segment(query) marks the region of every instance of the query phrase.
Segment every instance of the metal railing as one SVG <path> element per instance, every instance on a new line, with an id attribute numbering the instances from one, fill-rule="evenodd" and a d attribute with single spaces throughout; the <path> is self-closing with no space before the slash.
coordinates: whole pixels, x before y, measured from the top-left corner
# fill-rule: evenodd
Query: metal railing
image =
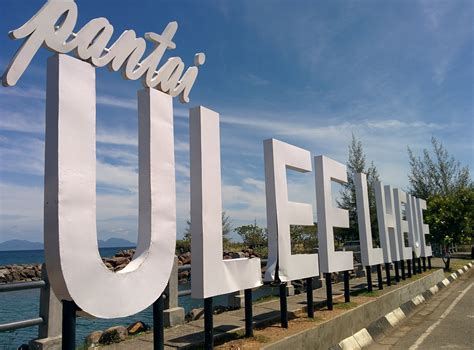
<path id="1" fill-rule="evenodd" d="M 44 342 L 46 338 L 52 339 L 52 343 L 57 342 L 57 338 L 61 336 L 62 304 L 55 296 L 50 287 L 46 270 L 45 265 L 42 266 L 42 280 L 27 282 L 19 282 L 0 284 L 0 293 L 36 289 L 41 289 L 39 312 L 39 317 L 35 318 L 0 324 L 0 332 L 5 332 L 28 327 L 39 326 L 38 339 Z M 169 313 L 165 322 L 166 326 L 172 326 L 184 322 L 184 310 L 181 306 L 180 308 L 178 298 L 191 295 L 191 289 L 178 290 L 178 273 L 191 270 L 191 264 L 178 266 L 178 260 L 175 256 L 175 261 L 172 273 L 166 290 L 163 294 L 167 296 L 164 301 L 165 305 L 165 313 Z M 229 294 L 229 306 L 238 307 L 241 300 L 243 302 L 243 291 L 234 292 Z M 265 266 L 268 259 L 261 259 L 261 265 Z M 50 349 L 46 345 L 42 343 L 43 349 Z M 288 283 L 289 288 L 288 293 L 291 293 L 291 287 Z"/>
<path id="2" fill-rule="evenodd" d="M 0 284 L 0 293 L 33 289 L 44 288 L 48 285 L 46 283 L 43 279 L 38 281 L 26 282 L 18 282 L 14 283 Z M 22 320 L 8 323 L 0 324 L 0 332 L 4 332 L 35 326 L 44 324 L 44 319 L 41 317 L 37 317 L 37 318 Z"/>

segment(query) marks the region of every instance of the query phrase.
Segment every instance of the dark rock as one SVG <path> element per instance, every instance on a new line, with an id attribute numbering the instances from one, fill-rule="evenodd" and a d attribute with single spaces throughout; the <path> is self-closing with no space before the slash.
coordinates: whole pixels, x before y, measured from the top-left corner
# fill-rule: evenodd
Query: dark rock
<path id="1" fill-rule="evenodd" d="M 126 265 L 128 264 L 130 260 L 126 257 L 113 257 L 107 262 L 109 262 L 114 266 L 116 267 L 122 265 Z"/>
<path id="2" fill-rule="evenodd" d="M 34 269 L 32 268 L 28 268 L 24 270 L 23 273 L 28 278 L 32 278 L 36 277 L 36 273 Z"/>
<path id="3" fill-rule="evenodd" d="M 125 340 L 128 335 L 128 333 L 127 329 L 123 326 L 114 326 L 116 327 L 111 327 L 104 331 L 99 340 L 100 345 L 101 344 L 108 344 L 117 343 Z"/>
<path id="4" fill-rule="evenodd" d="M 190 275 L 190 271 L 186 270 L 179 272 L 178 275 L 178 279 L 188 279 Z"/>
<path id="5" fill-rule="evenodd" d="M 13 281 L 21 281 L 21 274 L 16 270 L 15 270 L 11 272 L 10 276 L 11 276 Z"/>
<path id="6" fill-rule="evenodd" d="M 192 309 L 185 317 L 187 321 L 190 321 L 197 320 L 203 317 L 204 315 L 204 309 L 202 308 L 195 308 L 197 309 Z"/>
<path id="7" fill-rule="evenodd" d="M 231 255 L 233 259 L 242 258 L 246 257 L 245 256 L 245 254 L 241 252 L 232 252 Z"/>
<path id="8" fill-rule="evenodd" d="M 95 331 L 86 336 L 84 343 L 88 346 L 88 347 L 92 345 L 98 344 L 103 333 L 102 331 Z"/>

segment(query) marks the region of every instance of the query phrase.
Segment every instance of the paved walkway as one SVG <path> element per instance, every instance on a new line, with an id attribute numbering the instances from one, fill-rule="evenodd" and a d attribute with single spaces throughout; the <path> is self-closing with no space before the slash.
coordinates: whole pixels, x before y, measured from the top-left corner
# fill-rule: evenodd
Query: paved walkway
<path id="1" fill-rule="evenodd" d="M 370 347 L 371 350 L 383 350 L 387 349 L 400 350 L 408 349 L 413 350 L 418 349 L 422 350 L 441 349 L 473 349 L 474 339 L 474 272 L 470 270 L 451 283 L 450 287 L 443 289 L 430 299 L 404 322 Z"/>
<path id="2" fill-rule="evenodd" d="M 204 320 L 201 319 L 170 328 L 165 329 L 165 349 L 176 349 L 195 348 L 203 344 L 204 336 Z M 236 332 L 244 330 L 245 323 L 244 309 L 240 309 L 233 311 L 225 312 L 214 316 L 214 335 L 216 339 L 228 337 L 230 333 Z M 277 299 L 253 304 L 254 325 L 258 326 L 264 324 L 275 323 L 279 321 L 280 310 L 279 299 Z M 121 343 L 105 346 L 104 349 L 111 350 L 128 350 L 143 349 L 145 350 L 153 348 L 153 337 L 151 333 L 147 333 L 127 340 Z M 306 293 L 287 297 L 289 317 L 306 310 Z M 315 313 L 317 316 L 317 310 L 326 307 L 326 290 L 323 282 L 323 287 L 318 289 L 314 290 Z M 363 291 L 367 286 L 365 277 L 361 278 L 355 278 L 350 280 L 350 286 L 351 292 Z M 333 294 L 335 302 L 339 298 L 343 298 L 343 283 L 335 283 L 333 286 Z M 443 266 L 440 259 L 433 259 L 433 268 L 438 268 Z M 385 293 L 398 287 L 394 284 L 388 288 L 384 282 L 384 290 L 379 292 Z M 377 274 L 372 274 L 373 289 L 377 291 Z"/>

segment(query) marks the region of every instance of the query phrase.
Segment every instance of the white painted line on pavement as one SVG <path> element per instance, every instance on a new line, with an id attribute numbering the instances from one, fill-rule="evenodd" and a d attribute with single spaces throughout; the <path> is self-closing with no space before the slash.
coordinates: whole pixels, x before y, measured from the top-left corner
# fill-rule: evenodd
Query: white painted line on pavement
<path id="1" fill-rule="evenodd" d="M 474 284 L 474 282 L 473 282 L 466 288 L 462 291 L 462 292 L 451 304 L 440 317 L 438 321 L 437 321 L 428 328 L 417 340 L 409 349 L 410 350 L 414 350 L 418 348 L 422 343 L 433 331 L 441 322 L 452 310 L 458 303 L 461 299 L 469 290 Z"/>

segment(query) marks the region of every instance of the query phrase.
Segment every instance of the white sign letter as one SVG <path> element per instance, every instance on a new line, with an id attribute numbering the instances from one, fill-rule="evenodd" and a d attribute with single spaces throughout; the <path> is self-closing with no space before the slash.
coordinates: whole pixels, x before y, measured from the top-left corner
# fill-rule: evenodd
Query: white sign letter
<path id="1" fill-rule="evenodd" d="M 367 180 L 366 174 L 362 173 L 356 173 L 354 179 L 356 194 L 356 201 L 358 220 L 362 266 L 368 266 L 383 264 L 383 252 L 381 248 L 373 248 L 371 225 L 368 195 Z"/>
<path id="2" fill-rule="evenodd" d="M 246 258 L 227 260 L 223 261 L 222 232 L 222 208 L 220 151 L 219 114 L 203 107 L 197 107 L 190 110 L 190 159 L 191 191 L 192 279 L 191 285 L 193 298 L 205 298 L 261 286 L 261 272 L 260 259 L 256 258 L 250 259 Z"/>
<path id="3" fill-rule="evenodd" d="M 51 284 L 59 299 L 72 300 L 84 311 L 94 316 L 108 318 L 129 316 L 145 309 L 157 299 L 166 287 L 174 260 L 176 236 L 176 206 L 172 98 L 156 90 L 145 89 L 138 92 L 139 133 L 139 229 L 137 250 L 132 261 L 122 270 L 116 273 L 111 271 L 102 263 L 98 250 L 96 226 L 96 116 L 95 69 L 89 64 L 65 55 L 57 55 L 48 59 L 47 90 L 44 226 L 45 258 Z"/>
<path id="4" fill-rule="evenodd" d="M 383 186 L 383 183 L 377 181 L 375 187 L 375 194 L 377 210 L 377 214 L 379 233 L 381 244 L 383 250 L 384 260 L 385 263 L 390 263 L 393 261 L 399 261 L 399 254 L 398 243 L 396 239 L 395 229 L 396 227 L 393 196 L 393 192 L 391 186 Z"/>
<path id="5" fill-rule="evenodd" d="M 420 237 L 417 212 L 416 205 L 417 198 L 407 194 L 406 214 L 409 228 L 408 233 L 408 237 L 409 243 L 413 250 L 413 252 L 416 258 L 420 257 L 421 248 L 420 247 Z"/>
<path id="6" fill-rule="evenodd" d="M 333 227 L 349 228 L 349 216 L 347 210 L 334 207 L 332 202 L 331 185 L 331 180 L 342 184 L 347 182 L 347 173 L 346 166 L 342 164 L 324 156 L 315 156 L 317 207 L 319 252 L 321 272 L 325 273 L 329 273 L 349 270 L 353 269 L 353 252 L 335 252 Z"/>
<path id="7" fill-rule="evenodd" d="M 405 245 L 405 233 L 409 234 L 408 233 L 408 221 L 404 218 L 403 211 L 403 204 L 405 204 L 405 211 L 409 210 L 408 209 L 406 204 L 407 202 L 407 196 L 405 192 L 398 189 L 394 189 L 394 199 L 396 219 L 396 228 L 398 244 L 400 256 L 400 260 L 412 260 L 412 248 Z"/>
<path id="8" fill-rule="evenodd" d="M 429 226 L 426 224 L 424 224 L 423 215 L 423 210 L 427 210 L 426 200 L 416 198 L 417 203 L 416 208 L 417 212 L 419 229 L 421 246 L 421 257 L 432 257 L 432 250 L 431 246 L 426 243 L 426 239 L 425 235 L 430 234 Z"/>
<path id="9" fill-rule="evenodd" d="M 299 225 L 313 225 L 312 204 L 293 202 L 288 201 L 288 194 L 286 170 L 289 169 L 301 172 L 308 172 L 312 170 L 310 153 L 305 150 L 274 139 L 269 139 L 264 141 L 267 218 L 269 245 L 269 256 L 265 276 L 265 280 L 271 281 L 277 279 L 283 282 L 319 275 L 318 254 L 291 254 L 290 224 Z"/>

